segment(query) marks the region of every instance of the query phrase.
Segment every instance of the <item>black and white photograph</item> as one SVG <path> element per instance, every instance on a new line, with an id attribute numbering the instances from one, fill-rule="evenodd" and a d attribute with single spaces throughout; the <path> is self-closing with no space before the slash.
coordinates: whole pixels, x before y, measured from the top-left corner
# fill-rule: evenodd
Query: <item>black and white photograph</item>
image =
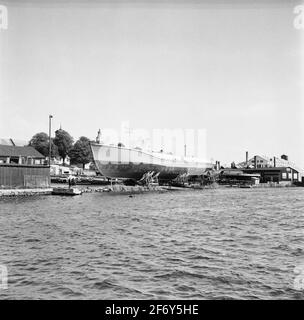
<path id="1" fill-rule="evenodd" d="M 99 317 L 109 319 L 175 317 L 202 317 L 201 300 L 304 300 L 304 0 L 4 0 L 0 0 L 0 300 L 104 300 Z"/>

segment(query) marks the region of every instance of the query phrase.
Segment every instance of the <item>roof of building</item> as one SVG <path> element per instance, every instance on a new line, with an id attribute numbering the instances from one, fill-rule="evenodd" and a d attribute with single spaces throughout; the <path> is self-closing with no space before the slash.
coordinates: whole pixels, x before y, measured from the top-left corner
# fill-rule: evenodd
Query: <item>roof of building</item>
<path id="1" fill-rule="evenodd" d="M 35 149 L 33 147 L 27 146 L 22 147 L 18 146 L 2 145 L 0 145 L 0 156 L 9 157 L 20 157 L 18 156 L 37 158 L 44 158 L 44 156 Z"/>
<path id="2" fill-rule="evenodd" d="M 283 166 L 280 166 L 276 167 L 266 167 L 250 168 L 245 168 L 241 170 L 249 172 L 247 171 L 277 171 L 286 170 L 286 168 L 289 168 L 295 171 L 299 172 L 298 170 L 290 166 L 282 167 Z"/>
<path id="3" fill-rule="evenodd" d="M 275 157 L 275 161 L 276 165 L 277 168 L 281 167 L 281 168 L 285 167 L 289 167 L 299 172 L 303 172 L 303 168 L 301 168 L 292 162 L 288 160 L 283 159 L 280 157 Z M 256 155 L 257 156 L 257 160 L 262 159 L 266 161 L 268 165 L 268 169 L 270 169 L 272 167 L 274 167 L 274 157 L 270 157 L 263 155 L 262 156 Z M 249 166 L 249 167 L 254 169 L 254 163 L 253 165 L 254 157 L 253 157 L 247 161 L 249 162 L 247 164 L 245 161 L 238 164 L 237 166 L 239 169 L 243 169 L 247 167 L 248 164 Z"/>

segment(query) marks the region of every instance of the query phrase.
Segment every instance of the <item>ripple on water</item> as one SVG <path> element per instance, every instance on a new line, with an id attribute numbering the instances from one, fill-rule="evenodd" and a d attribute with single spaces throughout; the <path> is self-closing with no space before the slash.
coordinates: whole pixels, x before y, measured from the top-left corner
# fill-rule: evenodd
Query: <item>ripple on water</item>
<path id="1" fill-rule="evenodd" d="M 304 263 L 303 234 L 304 218 L 302 212 L 304 205 L 304 188 L 248 190 L 227 189 L 187 191 L 178 193 L 144 194 L 131 198 L 123 195 L 113 196 L 96 193 L 85 194 L 77 199 L 52 197 L 53 196 L 0 200 L 0 223 L 3 227 L 0 231 L 0 264 L 5 264 L 9 271 L 9 289 L 2 294 L 5 299 L 85 299 L 177 299 L 303 299 L 304 295 L 293 287 L 295 275 L 293 269 Z"/>

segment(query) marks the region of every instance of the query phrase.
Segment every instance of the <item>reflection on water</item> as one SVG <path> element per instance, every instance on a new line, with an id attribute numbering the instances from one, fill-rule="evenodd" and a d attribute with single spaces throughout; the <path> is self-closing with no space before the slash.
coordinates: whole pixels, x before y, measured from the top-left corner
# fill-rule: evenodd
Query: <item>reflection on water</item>
<path id="1" fill-rule="evenodd" d="M 131 198 L 125 195 L 117 195 L 93 193 L 71 198 L 65 197 L 47 196 L 0 200 L 0 265 L 7 265 L 9 276 L 7 290 L 0 290 L 0 298 L 31 299 L 87 298 L 96 299 L 225 299 L 304 299 L 304 292 L 294 287 L 296 267 L 304 263 L 303 211 L 304 205 L 304 188 L 287 188 L 283 189 L 223 189 L 174 192 L 137 195 Z"/>

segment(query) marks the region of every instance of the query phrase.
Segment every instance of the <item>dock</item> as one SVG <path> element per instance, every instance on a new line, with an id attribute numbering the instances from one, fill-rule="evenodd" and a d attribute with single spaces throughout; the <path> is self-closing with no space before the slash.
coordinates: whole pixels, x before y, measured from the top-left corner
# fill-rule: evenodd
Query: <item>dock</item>
<path id="1" fill-rule="evenodd" d="M 40 189 L 34 188 L 36 189 L 0 189 L 0 197 L 5 197 L 24 196 L 45 195 L 49 195 L 51 194 L 53 189 L 51 188 L 46 188 Z"/>
<path id="2" fill-rule="evenodd" d="M 53 188 L 52 193 L 52 195 L 68 196 L 72 196 L 81 195 L 82 193 L 83 192 L 79 189 L 75 187 L 69 188 L 64 188 L 60 187 L 58 188 Z"/>

